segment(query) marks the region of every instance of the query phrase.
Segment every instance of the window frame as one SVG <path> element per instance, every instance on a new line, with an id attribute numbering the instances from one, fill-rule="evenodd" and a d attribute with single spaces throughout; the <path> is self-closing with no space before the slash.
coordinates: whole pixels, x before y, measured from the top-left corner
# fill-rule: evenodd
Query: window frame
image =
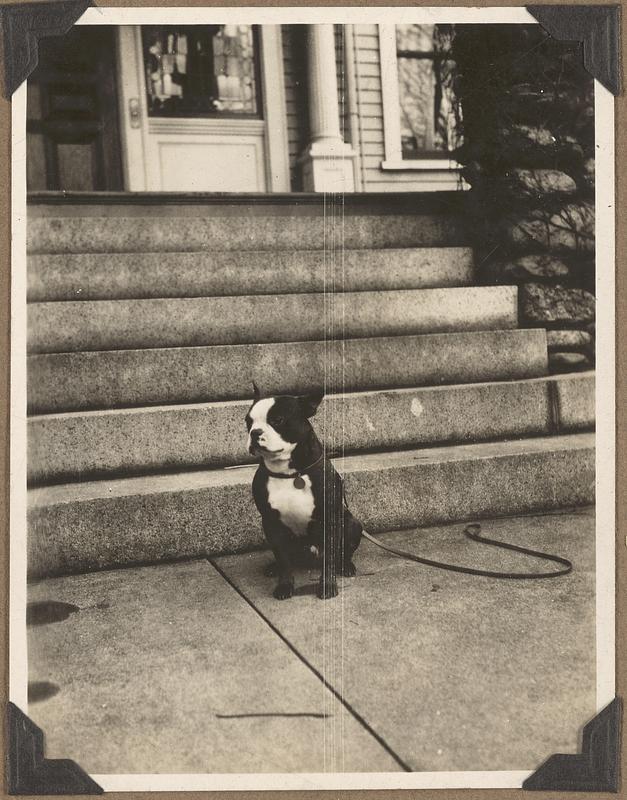
<path id="1" fill-rule="evenodd" d="M 456 160 L 446 156 L 409 159 L 403 158 L 401 138 L 400 108 L 396 38 L 396 26 L 389 24 L 379 24 L 379 44 L 380 56 L 385 158 L 381 163 L 381 169 L 388 171 L 421 171 L 425 172 L 446 171 L 452 173 L 457 184 L 459 180 L 457 174 L 462 167 Z"/>

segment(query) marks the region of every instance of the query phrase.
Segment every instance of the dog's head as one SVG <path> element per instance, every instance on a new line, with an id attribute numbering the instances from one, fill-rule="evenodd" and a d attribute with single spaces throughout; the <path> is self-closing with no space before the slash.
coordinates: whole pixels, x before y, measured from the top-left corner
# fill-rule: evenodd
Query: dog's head
<path id="1" fill-rule="evenodd" d="M 254 382 L 254 400 L 245 418 L 248 431 L 248 449 L 251 454 L 273 460 L 285 460 L 289 458 L 299 442 L 304 441 L 311 431 L 310 418 L 315 414 L 323 396 L 323 392 L 319 391 L 303 396 L 289 396 L 285 395 L 262 398 Z"/>

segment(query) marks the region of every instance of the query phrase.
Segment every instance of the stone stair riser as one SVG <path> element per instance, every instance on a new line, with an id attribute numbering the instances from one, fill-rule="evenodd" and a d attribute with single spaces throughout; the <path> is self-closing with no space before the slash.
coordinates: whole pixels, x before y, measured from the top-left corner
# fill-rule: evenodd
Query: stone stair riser
<path id="1" fill-rule="evenodd" d="M 152 252 L 164 259 L 167 252 L 229 250 L 272 250 L 285 249 L 338 251 L 344 249 L 435 246 L 457 246 L 465 243 L 463 224 L 449 215 L 338 215 L 328 219 L 306 216 L 251 216 L 243 212 L 238 216 L 213 218 L 200 215 L 193 217 L 47 217 L 32 219 L 28 226 L 28 250 L 33 253 L 79 253 Z"/>
<path id="2" fill-rule="evenodd" d="M 256 295 L 228 297 L 37 303 L 28 307 L 28 344 L 30 352 L 51 353 L 195 346 L 370 337 L 516 328 L 517 322 L 517 293 L 515 287 L 472 287 L 329 294 Z"/>
<path id="3" fill-rule="evenodd" d="M 551 380 L 556 395 L 558 420 L 551 403 L 549 380 L 539 380 L 360 393 L 325 398 L 312 424 L 332 452 L 356 452 L 528 436 L 587 430 L 594 428 L 594 375 L 584 374 Z M 151 408 L 38 416 L 29 420 L 27 461 L 30 481 L 36 483 L 86 480 L 107 475 L 137 474 L 187 468 L 217 467 L 253 462 L 246 448 L 246 433 L 243 420 L 250 405 L 250 400 L 189 406 Z"/>
<path id="4" fill-rule="evenodd" d="M 215 401 L 250 397 L 252 380 L 266 393 L 305 391 L 323 385 L 329 394 L 365 389 L 390 388 L 539 377 L 547 373 L 546 332 L 542 329 L 422 335 L 339 341 L 247 345 L 35 355 L 28 359 L 29 410 L 33 414 L 89 409 Z"/>
<path id="5" fill-rule="evenodd" d="M 29 567 L 32 578 L 136 563 L 241 551 L 262 546 L 264 541 L 249 489 L 254 467 L 110 481 L 30 490 Z M 371 532 L 483 517 L 514 514 L 589 504 L 594 500 L 594 439 L 590 433 L 506 443 L 495 443 L 372 456 L 355 456 L 337 464 L 345 476 L 348 504 Z M 416 536 L 416 547 L 420 550 L 420 537 Z"/>
<path id="6" fill-rule="evenodd" d="M 30 255 L 28 263 L 28 301 L 101 300 L 144 298 L 229 296 L 253 294 L 277 294 L 322 292 L 330 285 L 335 292 L 430 288 L 470 285 L 473 277 L 473 257 L 470 248 L 425 247 L 415 248 L 375 250 L 348 250 L 327 254 L 322 249 L 315 251 L 244 251 L 172 253 L 162 258 L 153 253 L 69 254 Z"/>

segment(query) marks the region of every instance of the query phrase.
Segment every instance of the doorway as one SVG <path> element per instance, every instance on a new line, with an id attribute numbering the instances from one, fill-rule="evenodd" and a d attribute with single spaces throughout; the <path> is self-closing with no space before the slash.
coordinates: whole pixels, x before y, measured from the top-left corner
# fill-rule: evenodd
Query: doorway
<path id="1" fill-rule="evenodd" d="M 118 191 L 124 188 L 123 181 L 117 96 L 115 49 L 115 28 L 102 26 L 75 26 L 66 36 L 41 38 L 39 45 L 39 65 L 27 81 L 27 187 L 29 192 L 57 190 L 72 191 Z"/>
<path id="2" fill-rule="evenodd" d="M 280 35 L 278 26 L 226 25 L 198 26 L 121 26 L 118 31 L 119 92 L 125 188 L 132 191 L 229 192 L 250 192 L 289 191 L 289 175 Z"/>

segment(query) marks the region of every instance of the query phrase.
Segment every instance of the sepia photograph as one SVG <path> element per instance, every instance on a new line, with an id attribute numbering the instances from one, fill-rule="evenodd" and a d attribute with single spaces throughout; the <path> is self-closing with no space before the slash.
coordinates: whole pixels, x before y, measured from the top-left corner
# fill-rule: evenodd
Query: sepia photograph
<path id="1" fill-rule="evenodd" d="M 329 9 L 91 8 L 65 33 L 40 38 L 37 66 L 13 97 L 13 269 L 12 617 L 11 700 L 44 735 L 46 759 L 68 759 L 104 791 L 137 789 L 519 787 L 555 753 L 580 754 L 583 728 L 614 699 L 613 410 L 613 97 L 584 66 L 581 42 L 556 39 L 526 9 Z"/>

